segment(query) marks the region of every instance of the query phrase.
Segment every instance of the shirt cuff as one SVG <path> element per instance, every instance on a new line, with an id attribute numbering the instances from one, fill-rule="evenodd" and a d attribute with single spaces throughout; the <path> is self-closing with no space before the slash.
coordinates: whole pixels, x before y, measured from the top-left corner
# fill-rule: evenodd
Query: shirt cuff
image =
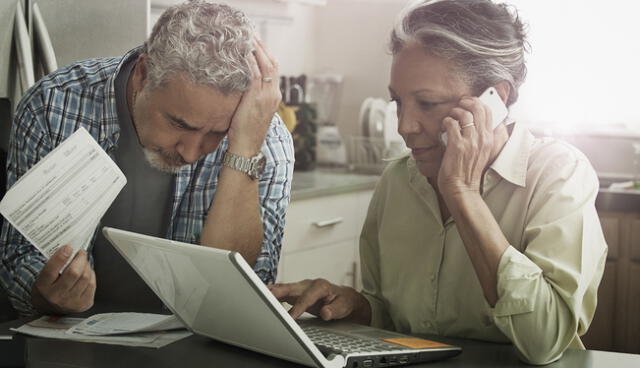
<path id="1" fill-rule="evenodd" d="M 491 311 L 494 317 L 503 317 L 532 312 L 534 308 L 537 294 L 536 290 L 542 273 L 542 269 L 527 257 L 510 245 L 502 255 L 498 268 L 497 278 L 498 280 L 497 286 L 498 300 L 495 306 Z"/>
<path id="2" fill-rule="evenodd" d="M 46 263 L 43 255 L 42 258 L 38 257 L 31 260 L 31 263 L 21 266 L 23 267 L 19 272 L 19 282 L 14 281 L 14 287 L 9 291 L 7 293 L 14 307 L 22 316 L 29 315 L 35 315 L 37 312 L 32 303 L 32 290 L 38 275 Z"/>
<path id="3" fill-rule="evenodd" d="M 384 306 L 383 302 L 376 297 L 372 295 L 362 292 L 362 294 L 368 301 L 370 306 L 371 312 L 371 318 L 370 325 L 377 328 L 388 329 L 392 329 L 393 325 L 389 318 Z"/>

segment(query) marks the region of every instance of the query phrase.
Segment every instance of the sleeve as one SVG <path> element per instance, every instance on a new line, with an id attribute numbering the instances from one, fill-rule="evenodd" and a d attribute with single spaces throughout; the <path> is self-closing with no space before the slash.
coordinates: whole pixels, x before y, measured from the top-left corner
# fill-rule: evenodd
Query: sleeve
<path id="1" fill-rule="evenodd" d="M 275 115 L 272 121 L 270 129 L 263 146 L 262 151 L 266 158 L 267 163 L 259 184 L 260 213 L 263 224 L 263 241 L 260 253 L 254 266 L 254 272 L 267 284 L 274 284 L 277 274 L 277 268 L 281 249 L 285 223 L 285 213 L 290 200 L 291 185 L 295 158 L 294 154 L 293 141 L 291 135 L 282 122 L 279 116 Z"/>
<path id="2" fill-rule="evenodd" d="M 371 310 L 371 326 L 395 331 L 395 327 L 388 312 L 388 307 L 382 295 L 381 289 L 379 245 L 378 240 L 378 212 L 380 209 L 380 196 L 383 191 L 381 182 L 376 188 L 370 203 L 360 237 L 360 242 L 359 246 L 360 252 L 361 272 L 363 287 L 362 294 L 368 300 Z"/>
<path id="3" fill-rule="evenodd" d="M 492 311 L 493 319 L 496 325 L 514 344 L 524 361 L 533 364 L 547 364 L 560 358 L 568 347 L 583 347 L 578 337 L 586 332 L 595 312 L 597 297 L 597 289 L 603 274 L 607 248 L 595 207 L 595 200 L 599 186 L 596 174 L 585 158 L 561 167 L 555 164 L 541 179 L 529 207 L 523 239 L 525 247 L 523 254 L 511 246 L 503 254 L 498 267 L 498 300 Z"/>
<path id="4" fill-rule="evenodd" d="M 20 314 L 25 315 L 36 314 L 31 302 L 31 291 L 37 276 L 46 262 L 46 258 L 32 245 L 12 226 L 5 219 L 0 236 L 0 255 L 2 262 L 0 266 L 0 280 L 13 306 Z M 27 102 L 21 103 L 17 110 L 11 132 L 6 170 L 7 174 L 7 188 L 10 189 L 20 177 L 24 174 L 52 149 L 52 144 L 40 114 L 36 113 L 38 97 L 22 100 Z"/>

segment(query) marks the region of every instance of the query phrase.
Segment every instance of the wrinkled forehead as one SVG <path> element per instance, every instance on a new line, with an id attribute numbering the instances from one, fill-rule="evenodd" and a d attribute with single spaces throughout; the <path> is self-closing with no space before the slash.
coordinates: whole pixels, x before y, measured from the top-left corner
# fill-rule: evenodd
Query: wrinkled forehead
<path id="1" fill-rule="evenodd" d="M 225 93 L 210 85 L 195 83 L 184 75 L 177 73 L 166 79 L 164 84 L 152 88 L 149 92 L 153 102 L 153 106 L 168 117 L 178 118 L 191 127 L 210 130 L 226 130 L 240 101 L 242 94 L 238 92 L 234 93 Z"/>

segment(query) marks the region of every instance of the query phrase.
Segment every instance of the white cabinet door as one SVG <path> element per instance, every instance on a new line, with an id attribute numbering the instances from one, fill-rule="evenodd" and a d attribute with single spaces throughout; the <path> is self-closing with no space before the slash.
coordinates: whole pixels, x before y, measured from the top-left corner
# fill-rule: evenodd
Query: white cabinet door
<path id="1" fill-rule="evenodd" d="M 315 198 L 292 201 L 287 211 L 284 237 L 283 252 L 287 253 L 331 244 L 348 239 L 352 239 L 359 233 L 364 219 L 358 210 L 360 192 L 326 196 Z"/>
<path id="2" fill-rule="evenodd" d="M 373 190 L 358 191 L 295 201 L 291 202 L 287 212 L 285 229 L 277 282 L 293 282 L 307 279 L 324 278 L 335 284 L 361 288 L 358 251 L 359 237 Z"/>
<path id="3" fill-rule="evenodd" d="M 303 250 L 283 255 L 281 259 L 281 272 L 278 278 L 279 282 L 294 282 L 306 279 L 324 278 L 333 283 L 339 285 L 355 286 L 356 258 L 354 240 L 348 240 L 317 248 Z"/>

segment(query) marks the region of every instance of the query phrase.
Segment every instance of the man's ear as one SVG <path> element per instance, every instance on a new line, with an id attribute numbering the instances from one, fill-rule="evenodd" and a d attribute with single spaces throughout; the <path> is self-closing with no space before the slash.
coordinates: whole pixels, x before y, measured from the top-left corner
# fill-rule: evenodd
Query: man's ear
<path id="1" fill-rule="evenodd" d="M 506 81 L 502 81 L 495 85 L 494 86 L 502 100 L 505 104 L 506 105 L 510 95 L 511 85 Z"/>
<path id="2" fill-rule="evenodd" d="M 148 55 L 145 53 L 141 53 L 138 57 L 136 64 L 133 71 L 135 84 L 137 90 L 142 90 L 145 86 L 148 81 L 148 69 L 147 65 Z"/>

